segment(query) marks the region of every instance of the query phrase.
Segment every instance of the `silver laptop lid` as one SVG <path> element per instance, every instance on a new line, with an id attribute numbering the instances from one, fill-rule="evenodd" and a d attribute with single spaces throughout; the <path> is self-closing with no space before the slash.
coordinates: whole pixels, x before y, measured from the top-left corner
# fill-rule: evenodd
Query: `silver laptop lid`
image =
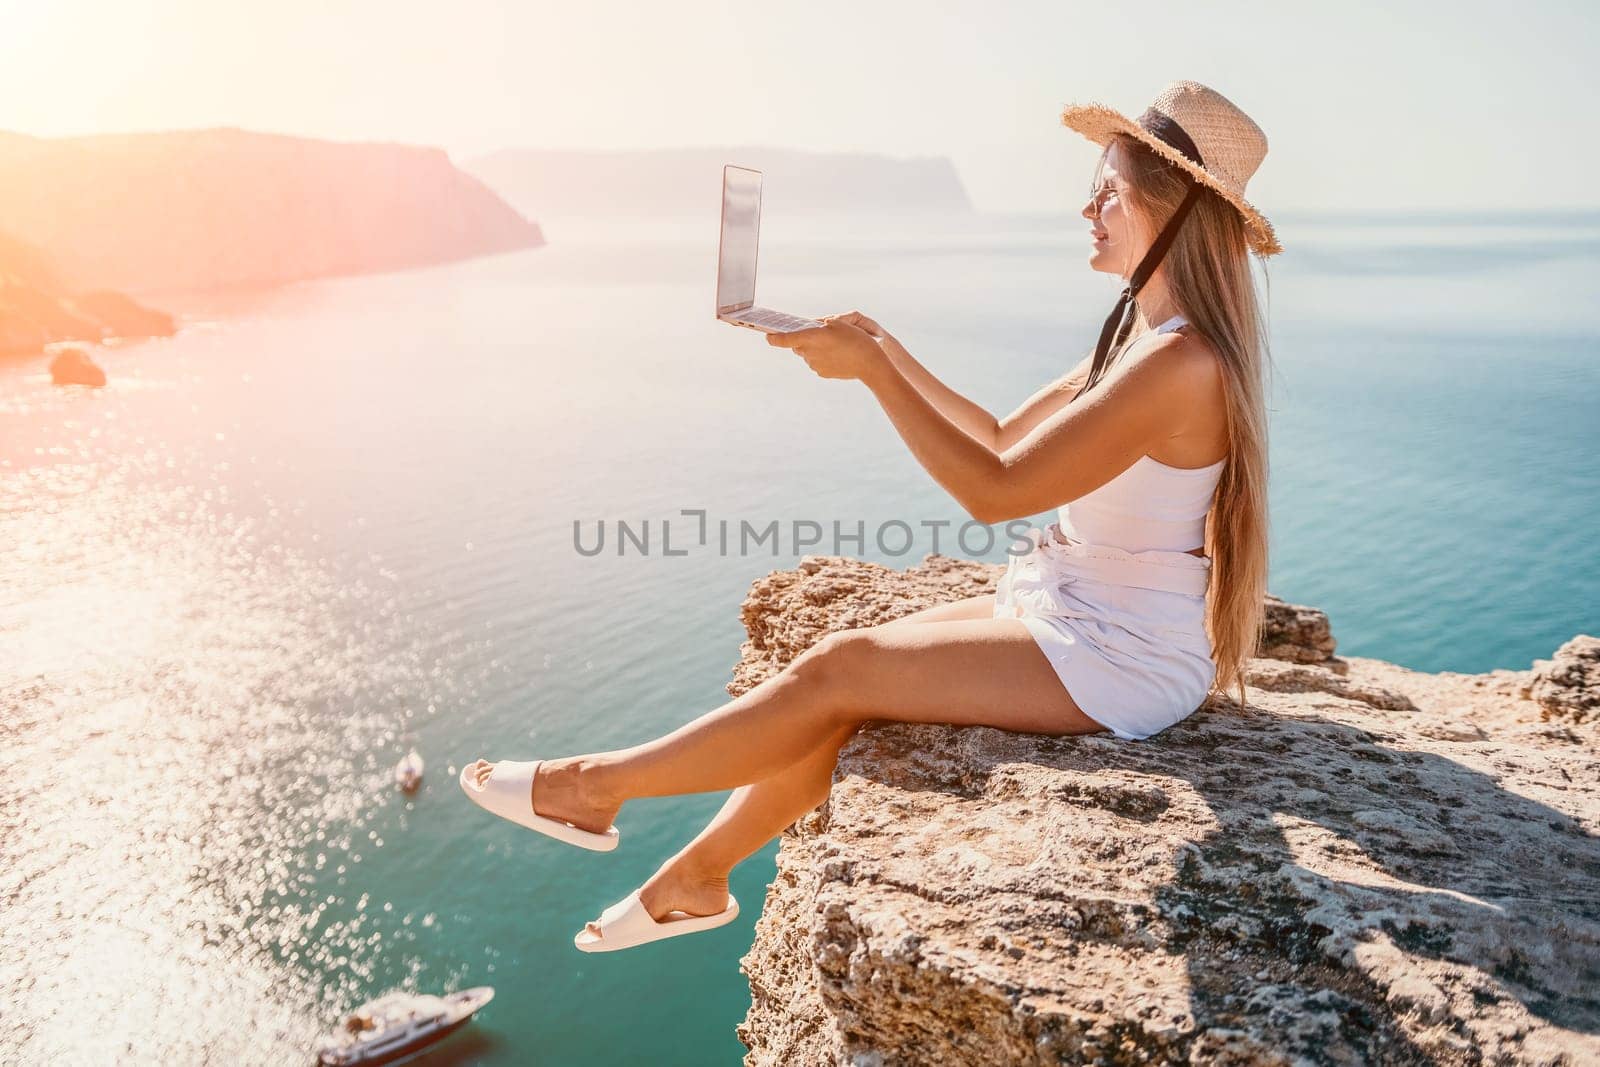
<path id="1" fill-rule="evenodd" d="M 757 170 L 729 164 L 724 169 L 717 288 L 717 316 L 748 309 L 754 303 L 761 200 L 762 173 Z"/>

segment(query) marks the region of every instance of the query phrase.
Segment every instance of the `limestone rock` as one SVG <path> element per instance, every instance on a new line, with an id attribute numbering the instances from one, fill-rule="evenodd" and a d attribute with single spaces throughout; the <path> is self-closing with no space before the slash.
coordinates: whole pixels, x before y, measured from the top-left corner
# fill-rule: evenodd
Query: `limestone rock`
<path id="1" fill-rule="evenodd" d="M 1300 663 L 1317 663 L 1331 660 L 1336 646 L 1326 614 L 1319 610 L 1289 603 L 1269 594 L 1266 599 L 1266 609 L 1259 652 L 1263 656 Z"/>
<path id="2" fill-rule="evenodd" d="M 1580 723 L 1600 718 L 1600 638 L 1588 635 L 1577 635 L 1557 649 L 1552 660 L 1536 660 L 1524 695 L 1537 702 L 1544 710 L 1544 717 L 1548 719 L 1566 719 Z"/>
<path id="3" fill-rule="evenodd" d="M 1368 658 L 1332 659 L 1333 641 L 1319 612 L 1277 602 L 1278 638 L 1262 645 L 1285 658 L 1252 660 L 1245 708 L 1218 699 L 1151 741 L 1033 736 L 985 728 L 870 725 L 843 750 L 830 801 L 786 831 L 754 943 L 743 963 L 753 1002 L 740 1031 L 749 1064 L 1203 1063 L 1207 1064 L 1600 1063 L 1600 723 L 1591 715 L 1547 723 L 1533 671 L 1429 675 Z M 742 612 L 750 634 L 730 692 L 748 690 L 828 631 L 880 622 L 924 607 L 989 591 L 999 568 L 934 556 L 907 571 L 823 556 L 755 582 Z M 1586 645 L 1557 661 L 1589 664 L 1540 676 L 1593 682 Z"/>
<path id="4" fill-rule="evenodd" d="M 80 348 L 65 348 L 58 351 L 51 359 L 49 369 L 53 383 L 60 385 L 75 384 L 93 386 L 104 386 L 107 380 L 104 371 Z"/>

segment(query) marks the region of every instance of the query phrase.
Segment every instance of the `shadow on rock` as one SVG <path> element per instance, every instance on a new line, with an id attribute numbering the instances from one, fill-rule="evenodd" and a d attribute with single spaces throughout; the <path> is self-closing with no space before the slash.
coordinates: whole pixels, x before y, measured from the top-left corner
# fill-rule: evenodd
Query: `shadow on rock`
<path id="1" fill-rule="evenodd" d="M 1600 841 L 1565 813 L 1505 788 L 1491 775 L 1439 754 L 1386 744 L 1367 729 L 1326 719 L 1220 714 L 1198 716 L 1171 732 L 1167 743 L 1140 747 L 1128 767 L 1187 780 L 1216 817 L 1216 828 L 1181 850 L 1173 882 L 1155 893 L 1176 950 L 1188 961 L 1197 1017 L 1221 1018 L 1238 1011 L 1259 1011 L 1264 988 L 1285 983 L 1329 990 L 1328 1008 L 1359 1026 L 1363 1011 L 1337 1011 L 1339 999 L 1351 1007 L 1379 992 L 1389 1010 L 1415 1012 L 1427 1023 L 1444 1024 L 1513 998 L 1533 1014 L 1563 1029 L 1600 1033 L 1600 904 Z M 1337 993 L 1358 976 L 1373 988 Z"/>

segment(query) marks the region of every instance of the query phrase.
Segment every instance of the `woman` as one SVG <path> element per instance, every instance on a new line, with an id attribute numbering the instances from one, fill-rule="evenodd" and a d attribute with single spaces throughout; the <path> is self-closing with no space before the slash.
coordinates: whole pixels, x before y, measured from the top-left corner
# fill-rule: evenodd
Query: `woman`
<path id="1" fill-rule="evenodd" d="M 1243 703 L 1242 665 L 1255 649 L 1263 607 L 1266 561 L 1267 427 L 1262 393 L 1266 338 L 1248 257 L 1280 252 L 1269 223 L 1243 197 L 1244 186 L 1266 153 L 1266 140 L 1254 122 L 1217 92 L 1191 81 L 1167 86 L 1136 122 L 1100 105 L 1068 107 L 1062 122 L 1105 147 L 1084 217 L 1090 221 L 1090 267 L 1129 279 L 1092 355 L 1001 421 L 941 383 L 876 322 L 856 312 L 827 318 L 822 327 L 769 336 L 769 343 L 794 350 L 822 377 L 859 380 L 871 390 L 922 466 L 978 520 L 994 524 L 1061 506 L 1059 521 L 1033 533 L 1030 551 L 1011 559 L 995 593 L 925 610 L 884 625 L 829 634 L 774 678 L 663 737 L 626 749 L 534 762 L 477 761 L 462 770 L 462 786 L 479 805 L 531 829 L 592 850 L 616 847 L 616 812 L 632 798 L 733 789 L 730 799 L 705 830 L 642 886 L 576 935 L 584 951 L 608 951 L 721 925 L 738 913 L 727 886 L 730 869 L 828 796 L 839 749 L 868 719 L 974 725 L 1062 736 L 1110 730 L 1121 738 L 1146 738 L 1189 715 L 1212 693 L 1236 684 Z"/>

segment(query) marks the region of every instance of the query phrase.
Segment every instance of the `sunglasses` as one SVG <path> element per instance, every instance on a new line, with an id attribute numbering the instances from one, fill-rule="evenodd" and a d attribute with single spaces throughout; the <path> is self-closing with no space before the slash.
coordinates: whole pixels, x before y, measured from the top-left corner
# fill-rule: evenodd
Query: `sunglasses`
<path id="1" fill-rule="evenodd" d="M 1106 182 L 1090 186 L 1089 197 L 1093 215 L 1098 217 L 1102 211 L 1105 200 L 1118 194 L 1116 188 L 1112 183 Z"/>

